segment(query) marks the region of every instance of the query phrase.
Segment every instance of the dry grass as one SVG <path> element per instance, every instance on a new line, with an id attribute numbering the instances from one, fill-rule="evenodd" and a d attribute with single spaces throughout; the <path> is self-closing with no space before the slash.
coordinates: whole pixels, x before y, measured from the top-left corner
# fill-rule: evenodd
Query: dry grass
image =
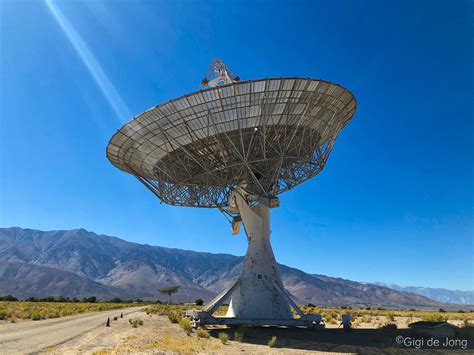
<path id="1" fill-rule="evenodd" d="M 218 335 L 219 339 L 224 345 L 228 343 L 229 339 L 229 335 L 228 334 L 224 332 L 220 332 Z"/>
<path id="2" fill-rule="evenodd" d="M 148 337 L 144 338 L 143 335 L 139 335 L 131 336 L 125 339 L 119 344 L 112 348 L 104 349 L 99 352 L 93 353 L 99 355 L 119 354 L 132 353 L 146 353 L 158 350 L 167 350 L 176 353 L 186 355 L 206 351 L 218 350 L 221 346 L 215 339 L 199 338 L 193 336 L 189 336 L 168 332 L 158 337 Z"/>
<path id="3" fill-rule="evenodd" d="M 186 318 L 184 318 L 180 320 L 179 324 L 181 328 L 182 329 L 183 329 L 188 336 L 190 336 L 192 331 L 192 327 L 190 319 Z"/>
<path id="4" fill-rule="evenodd" d="M 188 304 L 175 304 L 171 305 L 159 304 L 155 304 L 153 305 L 149 305 L 145 310 L 147 314 L 169 315 L 171 313 L 175 312 L 179 312 L 180 314 L 184 314 L 187 310 L 194 309 L 199 309 L 202 307 Z"/>
<path id="5" fill-rule="evenodd" d="M 274 348 L 276 345 L 277 341 L 277 337 L 275 336 L 273 336 L 269 341 L 267 344 L 269 347 Z"/>
<path id="6" fill-rule="evenodd" d="M 330 327 L 337 327 L 341 320 L 341 315 L 346 313 L 350 315 L 354 326 L 361 328 L 376 328 L 387 323 L 395 323 L 401 328 L 409 326 L 408 324 L 419 320 L 440 321 L 446 320 L 459 326 L 463 324 L 474 324 L 474 312 L 468 312 L 463 313 L 457 312 L 420 311 L 412 310 L 395 310 L 373 309 L 351 309 L 329 308 L 306 306 L 301 306 L 302 311 L 307 314 L 317 313 L 321 314 L 326 323 Z M 158 305 L 147 306 L 147 313 L 152 314 L 168 315 L 171 321 L 178 323 L 184 315 L 185 311 L 194 308 L 201 309 L 193 305 Z M 228 306 L 224 305 L 218 309 L 215 315 L 222 316 L 226 314 Z"/>
<path id="7" fill-rule="evenodd" d="M 104 311 L 137 306 L 137 304 L 117 303 L 86 303 L 64 302 L 28 302 L 24 301 L 14 302 L 6 302 L 2 301 L 0 304 L 0 319 L 6 319 L 13 320 L 20 319 L 26 319 L 39 320 L 51 318 L 57 318 L 77 314 Z"/>
<path id="8" fill-rule="evenodd" d="M 204 338 L 208 339 L 210 336 L 209 331 L 208 333 L 207 329 L 200 327 L 196 332 L 196 336 L 199 338 Z"/>
<path id="9" fill-rule="evenodd" d="M 449 321 L 474 322 L 474 312 L 468 312 L 463 313 L 455 312 L 422 311 L 410 310 L 385 310 L 381 309 L 377 310 L 357 309 L 346 309 L 328 308 L 301 306 L 305 313 L 309 314 L 313 313 L 314 314 L 319 313 L 329 323 L 340 319 L 342 314 L 350 314 L 352 320 L 360 319 L 360 323 L 366 323 L 382 321 L 383 322 L 393 322 L 397 317 L 405 319 L 419 319 L 429 321 Z"/>
<path id="10" fill-rule="evenodd" d="M 241 325 L 235 330 L 234 335 L 234 340 L 239 342 L 243 342 L 247 331 L 249 327 Z"/>
<path id="11" fill-rule="evenodd" d="M 330 308 L 307 306 L 301 306 L 302 311 L 307 314 L 311 314 L 320 313 L 327 324 L 339 324 L 342 314 L 350 314 L 352 322 L 357 321 L 358 324 L 369 324 L 371 325 L 384 324 L 388 322 L 397 322 L 399 325 L 419 320 L 436 321 L 443 321 L 445 320 L 460 323 L 474 324 L 474 312 L 464 312 L 466 313 L 454 312 L 422 311 L 410 310 L 395 310 L 373 309 L 350 309 Z M 175 322 L 179 322 L 186 310 L 193 309 L 201 309 L 193 305 L 152 305 L 147 307 L 147 313 L 151 314 L 170 315 L 176 318 Z M 219 308 L 214 314 L 218 316 L 224 316 L 229 306 L 225 305 Z"/>
<path id="12" fill-rule="evenodd" d="M 130 318 L 129 321 L 130 325 L 134 328 L 137 328 L 139 326 L 143 326 L 144 323 L 142 319 L 136 318 L 138 319 L 134 319 Z M 117 320 L 117 316 L 116 318 L 113 320 Z"/>

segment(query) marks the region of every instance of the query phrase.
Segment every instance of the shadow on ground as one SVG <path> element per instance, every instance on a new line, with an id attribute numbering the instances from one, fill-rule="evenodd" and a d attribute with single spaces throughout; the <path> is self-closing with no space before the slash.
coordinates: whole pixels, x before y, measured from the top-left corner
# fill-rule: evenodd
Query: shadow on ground
<path id="1" fill-rule="evenodd" d="M 377 354 L 384 353 L 388 354 L 409 353 L 419 353 L 414 344 L 407 346 L 397 344 L 396 338 L 400 336 L 405 338 L 416 339 L 424 339 L 424 346 L 420 346 L 420 350 L 445 353 L 446 349 L 472 353 L 472 349 L 474 349 L 474 338 L 472 330 L 458 334 L 455 338 L 462 339 L 467 339 L 467 349 L 462 349 L 461 345 L 450 347 L 430 347 L 426 346 L 426 342 L 429 337 L 415 334 L 412 329 L 353 329 L 347 332 L 342 329 L 328 329 L 312 330 L 301 328 L 255 327 L 245 327 L 243 341 L 245 343 L 263 345 L 267 345 L 269 341 L 273 336 L 277 337 L 276 348 L 280 348 L 304 350 L 313 350 L 329 352 L 342 352 L 368 354 Z M 220 329 L 209 329 L 210 336 L 217 337 L 220 332 L 226 332 L 233 341 L 236 328 L 222 328 Z M 440 339 L 440 344 L 444 343 L 444 339 Z"/>

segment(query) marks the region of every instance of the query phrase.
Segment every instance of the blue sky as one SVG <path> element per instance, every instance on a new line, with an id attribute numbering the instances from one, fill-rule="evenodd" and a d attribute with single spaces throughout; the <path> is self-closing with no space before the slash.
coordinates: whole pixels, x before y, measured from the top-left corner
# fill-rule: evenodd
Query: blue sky
<path id="1" fill-rule="evenodd" d="M 171 98 L 197 90 L 211 60 L 220 56 L 242 79 L 289 76 L 320 78 L 343 85 L 356 95 L 359 107 L 352 122 L 342 131 L 324 171 L 314 179 L 281 196 L 281 208 L 272 210 L 272 243 L 279 262 L 310 272 L 368 282 L 377 281 L 409 285 L 465 289 L 473 289 L 473 202 L 474 198 L 473 173 L 473 8 L 469 1 L 198 1 L 34 1 L 0 1 L 0 101 L 0 227 L 18 226 L 44 230 L 82 228 L 136 242 L 202 251 L 245 254 L 246 237 L 230 235 L 228 223 L 217 210 L 193 209 L 163 205 L 134 178 L 114 168 L 105 158 L 105 148 L 111 135 L 134 115 Z"/>

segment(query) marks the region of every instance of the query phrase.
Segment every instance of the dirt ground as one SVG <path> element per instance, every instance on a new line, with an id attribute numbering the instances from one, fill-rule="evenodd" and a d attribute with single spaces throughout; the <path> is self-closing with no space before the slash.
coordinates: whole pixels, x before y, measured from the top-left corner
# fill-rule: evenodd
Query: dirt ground
<path id="1" fill-rule="evenodd" d="M 46 353 L 77 354 L 109 354 L 132 353 L 144 353 L 167 354 L 178 353 L 187 354 L 196 353 L 219 354 L 232 354 L 241 353 L 258 354 L 277 353 L 300 354 L 307 353 L 307 351 L 294 349 L 274 349 L 258 344 L 230 341 L 224 346 L 218 338 L 218 333 L 227 330 L 222 328 L 208 329 L 211 335 L 209 339 L 198 338 L 194 333 L 190 336 L 186 335 L 179 325 L 171 323 L 166 316 L 148 315 L 144 312 L 140 312 L 112 321 L 111 327 L 103 327 L 66 342 L 56 347 L 45 349 Z M 135 329 L 129 321 L 142 320 L 144 325 L 138 325 Z"/>
<path id="2" fill-rule="evenodd" d="M 109 354 L 138 353 L 168 354 L 175 353 L 188 354 L 195 353 L 218 354 L 235 354 L 239 353 L 258 354 L 306 354 L 310 353 L 327 354 L 345 354 L 349 353 L 368 354 L 415 354 L 426 353 L 426 350 L 402 349 L 396 346 L 394 338 L 398 335 L 409 336 L 409 329 L 398 329 L 391 331 L 386 331 L 374 328 L 377 323 L 375 319 L 368 323 L 367 327 L 361 328 L 365 324 L 360 324 L 358 328 L 347 333 L 333 324 L 329 325 L 327 329 L 319 330 L 293 329 L 269 327 L 251 328 L 246 329 L 243 342 L 230 341 L 224 346 L 218 338 L 218 334 L 224 332 L 229 335 L 229 339 L 233 339 L 234 330 L 223 327 L 208 327 L 210 338 L 206 339 L 197 337 L 194 332 L 188 337 L 178 324 L 172 324 L 167 317 L 154 314 L 149 316 L 144 312 L 138 312 L 111 322 L 111 327 L 101 327 L 53 348 L 45 349 L 49 353 L 76 354 Z M 277 337 L 276 347 L 272 348 L 267 345 L 269 341 L 273 336 Z M 129 320 L 142 320 L 143 324 L 134 328 Z M 457 353 L 472 353 L 472 349 Z M 406 323 L 406 319 L 400 319 L 401 325 Z M 446 353 L 446 350 L 439 350 L 438 353 Z M 436 352 L 429 349 L 429 353 Z"/>
<path id="3" fill-rule="evenodd" d="M 62 343 L 67 340 L 76 338 L 93 331 L 104 326 L 108 317 L 113 317 L 121 312 L 125 315 L 143 310 L 143 306 L 125 309 L 99 312 L 87 313 L 59 318 L 35 321 L 31 320 L 25 320 L 12 322 L 4 320 L 0 322 L 0 354 L 18 354 L 35 353 L 39 352 L 46 347 Z"/>
<path id="4" fill-rule="evenodd" d="M 398 329 L 408 329 L 408 324 L 422 320 L 422 318 L 414 317 L 409 317 L 395 316 L 393 321 L 389 319 L 385 316 L 366 316 L 364 317 L 357 317 L 356 321 L 353 322 L 353 327 L 356 329 L 377 329 L 386 324 L 391 323 L 396 324 Z M 335 321 L 332 323 L 326 323 L 326 328 L 330 329 L 334 329 L 339 328 L 340 321 Z M 458 327 L 462 327 L 464 323 L 462 320 L 449 320 L 448 322 Z"/>

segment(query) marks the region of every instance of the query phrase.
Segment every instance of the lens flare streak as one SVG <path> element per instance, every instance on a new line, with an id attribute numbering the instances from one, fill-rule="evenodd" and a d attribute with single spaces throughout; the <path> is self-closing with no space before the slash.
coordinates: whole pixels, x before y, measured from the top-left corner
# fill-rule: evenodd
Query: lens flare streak
<path id="1" fill-rule="evenodd" d="M 75 49 L 84 64 L 99 87 L 108 102 L 121 121 L 124 121 L 130 117 L 130 111 L 122 99 L 95 57 L 79 34 L 62 12 L 51 0 L 45 0 L 46 5 Z"/>

